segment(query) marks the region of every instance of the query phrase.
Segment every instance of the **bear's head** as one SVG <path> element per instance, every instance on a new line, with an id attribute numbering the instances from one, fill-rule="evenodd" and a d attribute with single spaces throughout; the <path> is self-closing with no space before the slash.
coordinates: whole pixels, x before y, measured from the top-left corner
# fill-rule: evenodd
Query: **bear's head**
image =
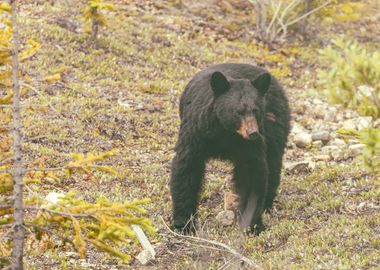
<path id="1" fill-rule="evenodd" d="M 271 83 L 271 77 L 269 73 L 263 73 L 253 80 L 245 79 L 227 79 L 223 73 L 217 71 L 212 74 L 210 78 L 210 84 L 214 94 L 214 110 L 219 121 L 224 128 L 233 132 L 236 132 L 245 139 L 250 140 L 254 140 L 261 137 L 262 129 L 262 123 L 265 116 L 265 95 Z"/>

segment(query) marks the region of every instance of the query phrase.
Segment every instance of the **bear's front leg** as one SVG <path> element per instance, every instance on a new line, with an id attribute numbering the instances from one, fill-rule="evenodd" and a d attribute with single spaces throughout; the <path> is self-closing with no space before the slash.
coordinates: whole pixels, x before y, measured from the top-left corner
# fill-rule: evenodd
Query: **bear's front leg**
<path id="1" fill-rule="evenodd" d="M 173 224 L 175 229 L 187 233 L 193 232 L 195 230 L 194 221 L 196 214 L 199 195 L 201 189 L 205 168 L 205 162 L 203 158 L 201 158 L 200 151 L 188 145 L 177 144 L 176 154 L 172 163 L 172 171 L 170 185 L 173 207 Z"/>
<path id="2" fill-rule="evenodd" d="M 250 162 L 247 160 L 235 163 L 234 174 L 234 181 L 236 193 L 239 195 L 239 207 L 241 216 L 240 221 L 241 230 L 253 232 L 257 235 L 265 228 L 262 222 L 262 214 L 264 210 L 264 206 L 267 192 L 268 182 L 268 168 L 265 159 L 258 158 Z"/>

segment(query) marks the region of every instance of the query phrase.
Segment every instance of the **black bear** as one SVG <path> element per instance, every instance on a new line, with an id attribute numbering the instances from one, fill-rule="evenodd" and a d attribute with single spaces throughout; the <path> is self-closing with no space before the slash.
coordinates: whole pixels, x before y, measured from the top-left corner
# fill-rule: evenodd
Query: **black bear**
<path id="1" fill-rule="evenodd" d="M 264 69 L 246 64 L 226 63 L 212 66 L 196 74 L 187 85 L 180 99 L 180 114 L 181 122 L 175 156 L 172 163 L 170 186 L 173 204 L 173 224 L 175 229 L 190 232 L 194 230 L 194 225 L 190 222 L 196 214 L 199 196 L 205 171 L 205 163 L 211 158 L 218 158 L 224 160 L 230 160 L 234 166 L 234 188 L 239 197 L 240 225 L 243 230 L 248 230 L 257 233 L 264 229 L 261 217 L 264 211 L 271 208 L 279 185 L 283 154 L 290 128 L 290 114 L 287 98 L 281 85 Z"/>

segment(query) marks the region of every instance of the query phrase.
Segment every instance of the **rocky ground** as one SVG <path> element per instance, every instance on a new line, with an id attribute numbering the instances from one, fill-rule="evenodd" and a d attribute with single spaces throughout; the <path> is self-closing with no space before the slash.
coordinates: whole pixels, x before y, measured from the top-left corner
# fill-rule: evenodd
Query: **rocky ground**
<path id="1" fill-rule="evenodd" d="M 284 163 L 284 169 L 291 172 L 295 170 L 312 170 L 317 166 L 322 166 L 324 165 L 333 166 L 344 163 L 351 162 L 356 156 L 360 154 L 364 146 L 355 139 L 351 139 L 345 140 L 336 133 L 341 129 L 351 129 L 358 130 L 367 127 L 371 120 L 369 117 L 363 117 L 348 109 L 344 110 L 336 106 L 327 103 L 317 97 L 312 97 L 308 97 L 296 98 L 292 100 L 293 105 L 293 115 L 292 130 L 289 139 L 288 149 Z"/>

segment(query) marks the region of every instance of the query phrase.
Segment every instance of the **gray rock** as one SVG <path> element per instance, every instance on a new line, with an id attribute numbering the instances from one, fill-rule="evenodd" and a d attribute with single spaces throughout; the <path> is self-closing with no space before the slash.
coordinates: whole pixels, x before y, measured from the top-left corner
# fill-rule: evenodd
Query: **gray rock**
<path id="1" fill-rule="evenodd" d="M 319 130 L 312 133 L 312 141 L 319 141 L 317 140 L 321 141 L 326 144 L 330 139 L 330 133 L 327 131 L 323 130 Z"/>
<path id="2" fill-rule="evenodd" d="M 365 146 L 364 144 L 354 144 L 349 146 L 350 154 L 351 157 L 354 157 L 362 153 L 363 150 Z"/>
<path id="3" fill-rule="evenodd" d="M 294 142 L 298 147 L 303 148 L 307 147 L 308 146 L 312 143 L 312 138 L 311 134 L 304 132 L 303 132 L 296 134 L 294 137 Z"/>
<path id="4" fill-rule="evenodd" d="M 291 162 L 284 162 L 283 165 L 284 169 L 289 172 L 292 173 L 302 172 L 306 172 L 309 171 L 309 160 L 303 160 L 305 161 Z"/>
<path id="5" fill-rule="evenodd" d="M 234 222 L 235 218 L 235 214 L 234 211 L 230 210 L 223 210 L 217 214 L 216 219 L 222 226 L 231 226 Z"/>

